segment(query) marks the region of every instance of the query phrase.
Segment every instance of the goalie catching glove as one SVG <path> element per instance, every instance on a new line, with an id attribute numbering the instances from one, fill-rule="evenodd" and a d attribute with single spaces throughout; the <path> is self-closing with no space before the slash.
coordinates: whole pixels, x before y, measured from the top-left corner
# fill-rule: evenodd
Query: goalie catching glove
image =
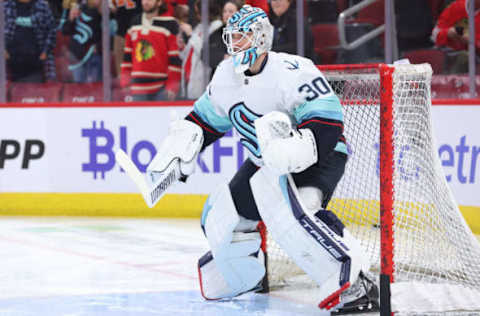
<path id="1" fill-rule="evenodd" d="M 274 172 L 279 174 L 296 173 L 301 172 L 317 162 L 318 158 L 316 142 L 312 131 L 308 128 L 296 130 L 292 128 L 291 122 L 288 116 L 281 112 L 273 111 L 256 120 L 254 124 L 262 155 L 262 159 L 266 166 Z"/>
<path id="2" fill-rule="evenodd" d="M 171 123 L 169 127 L 169 131 L 167 136 L 160 147 L 157 153 L 147 168 L 147 176 L 153 184 L 162 173 L 169 167 L 171 163 L 177 160 L 180 166 L 180 172 L 182 176 L 179 180 L 185 181 L 187 177 L 195 171 L 196 158 L 203 144 L 203 134 L 202 130 L 198 125 L 186 120 L 178 120 Z"/>

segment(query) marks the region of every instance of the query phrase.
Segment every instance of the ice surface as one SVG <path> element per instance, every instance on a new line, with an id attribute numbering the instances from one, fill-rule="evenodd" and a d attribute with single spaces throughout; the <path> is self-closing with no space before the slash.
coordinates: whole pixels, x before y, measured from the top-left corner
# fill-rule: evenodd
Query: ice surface
<path id="1" fill-rule="evenodd" d="M 328 315 L 315 306 L 316 299 L 309 296 L 309 292 L 295 293 L 280 291 L 269 294 L 248 294 L 229 301 L 206 302 L 200 295 L 197 278 L 197 259 L 209 249 L 198 220 L 164 219 L 61 218 L 1 217 L 0 225 L 0 315 L 67 315 L 71 316 L 93 315 L 243 315 Z"/>

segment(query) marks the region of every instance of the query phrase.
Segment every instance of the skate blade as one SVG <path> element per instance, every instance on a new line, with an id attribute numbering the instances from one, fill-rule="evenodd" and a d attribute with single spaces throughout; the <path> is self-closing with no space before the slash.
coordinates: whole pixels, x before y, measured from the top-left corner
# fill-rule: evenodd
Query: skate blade
<path id="1" fill-rule="evenodd" d="M 372 301 L 367 303 L 354 306 L 343 307 L 338 309 L 331 312 L 331 315 L 338 315 L 357 314 L 374 313 L 378 313 L 380 310 L 378 303 L 376 301 Z"/>

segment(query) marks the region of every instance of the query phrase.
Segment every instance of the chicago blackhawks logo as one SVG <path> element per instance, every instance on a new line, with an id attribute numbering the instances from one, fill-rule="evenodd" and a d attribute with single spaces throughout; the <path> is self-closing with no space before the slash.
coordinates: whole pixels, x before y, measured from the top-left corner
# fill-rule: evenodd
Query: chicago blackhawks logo
<path id="1" fill-rule="evenodd" d="M 138 62 L 141 62 L 146 61 L 152 58 L 155 54 L 154 50 L 152 46 L 148 41 L 144 40 L 140 40 L 137 44 L 135 48 L 135 57 Z"/>

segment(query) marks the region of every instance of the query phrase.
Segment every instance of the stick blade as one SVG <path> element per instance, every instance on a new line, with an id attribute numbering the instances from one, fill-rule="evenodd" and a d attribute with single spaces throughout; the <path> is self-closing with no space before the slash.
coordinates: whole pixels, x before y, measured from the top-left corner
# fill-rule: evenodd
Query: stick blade
<path id="1" fill-rule="evenodd" d="M 158 173 L 159 175 L 153 184 L 148 192 L 148 195 L 144 198 L 149 199 L 150 202 L 147 201 L 148 204 L 155 205 L 165 194 L 170 186 L 175 183 L 181 178 L 182 174 L 180 168 L 180 163 L 178 158 L 174 158 L 176 159 L 171 160 L 167 167 L 163 171 Z"/>

